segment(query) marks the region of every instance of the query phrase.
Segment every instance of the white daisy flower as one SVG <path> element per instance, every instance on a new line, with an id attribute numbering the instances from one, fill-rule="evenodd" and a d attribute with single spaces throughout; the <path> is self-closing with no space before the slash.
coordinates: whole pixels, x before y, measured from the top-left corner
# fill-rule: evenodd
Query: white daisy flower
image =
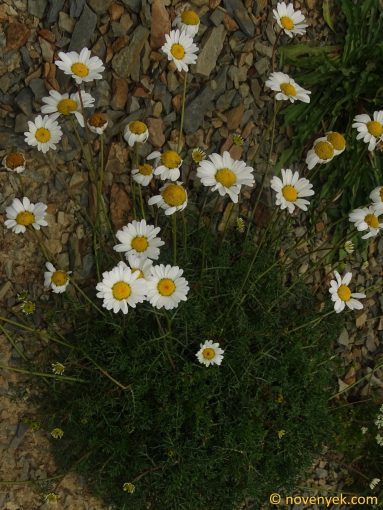
<path id="1" fill-rule="evenodd" d="M 39 115 L 34 119 L 34 122 L 28 120 L 28 125 L 29 131 L 24 132 L 26 144 L 35 147 L 40 151 L 44 153 L 51 149 L 56 150 L 56 144 L 62 139 L 62 130 L 58 123 L 47 115 L 43 116 Z"/>
<path id="2" fill-rule="evenodd" d="M 229 152 L 225 151 L 222 156 L 216 153 L 209 155 L 210 162 L 207 160 L 201 161 L 197 170 L 197 175 L 204 186 L 212 186 L 211 191 L 218 191 L 221 196 L 228 194 L 230 198 L 234 203 L 238 203 L 238 198 L 242 185 L 253 187 L 254 183 L 253 168 L 246 165 L 245 161 L 236 161 L 230 156 Z"/>
<path id="3" fill-rule="evenodd" d="M 145 259 L 148 258 L 155 260 L 159 258 L 160 251 L 159 247 L 165 244 L 157 235 L 160 231 L 160 227 L 155 227 L 151 225 L 148 225 L 144 219 L 140 221 L 134 220 L 116 233 L 117 238 L 121 244 L 115 245 L 113 249 L 118 252 L 125 252 L 126 255 L 133 254 Z"/>
<path id="4" fill-rule="evenodd" d="M 11 152 L 6 155 L 2 160 L 2 164 L 7 171 L 18 173 L 22 173 L 25 169 L 26 165 L 26 162 L 24 154 L 18 151 Z"/>
<path id="5" fill-rule="evenodd" d="M 145 164 L 139 165 L 136 169 L 132 169 L 132 176 L 133 180 L 142 186 L 148 186 L 153 178 L 154 174 L 154 169 L 152 165 L 148 163 L 143 163 Z"/>
<path id="6" fill-rule="evenodd" d="M 81 127 L 84 127 L 84 119 L 80 109 L 82 109 L 81 104 L 80 97 L 78 92 L 70 95 L 68 93 L 62 94 L 54 90 L 50 90 L 49 96 L 42 98 L 42 102 L 45 103 L 40 110 L 44 114 L 48 114 L 54 121 L 61 115 L 67 116 L 73 113 Z M 88 93 L 82 91 L 81 96 L 84 108 L 89 108 L 93 106 L 95 99 Z"/>
<path id="7" fill-rule="evenodd" d="M 335 280 L 331 280 L 329 292 L 330 292 L 332 301 L 334 302 L 334 310 L 338 313 L 344 310 L 345 306 L 352 310 L 359 310 L 363 308 L 362 303 L 358 299 L 366 298 L 366 295 L 362 293 L 352 293 L 349 287 L 349 284 L 352 278 L 352 272 L 347 272 L 342 278 L 337 271 L 334 271 Z"/>
<path id="8" fill-rule="evenodd" d="M 273 9 L 274 18 L 278 24 L 290 38 L 295 34 L 300 35 L 304 34 L 308 25 L 304 22 L 305 18 L 300 10 L 295 11 L 293 5 L 294 4 L 287 4 L 284 2 L 279 2 L 276 9 Z"/>
<path id="9" fill-rule="evenodd" d="M 125 262 L 120 261 L 111 271 L 107 271 L 102 274 L 102 281 L 97 284 L 96 289 L 99 291 L 96 296 L 104 300 L 102 306 L 108 310 L 113 310 L 114 314 L 120 311 L 127 315 L 129 307 L 135 308 L 137 303 L 145 302 L 147 289 L 147 282 L 143 279 L 139 277 L 139 271 L 132 272 Z"/>
<path id="10" fill-rule="evenodd" d="M 105 69 L 105 68 L 101 60 L 96 56 L 91 57 L 91 53 L 89 49 L 83 48 L 80 53 L 73 51 L 67 53 L 59 52 L 58 55 L 61 60 L 56 60 L 55 62 L 56 66 L 66 74 L 72 76 L 77 84 L 81 84 L 83 82 L 90 82 L 97 79 L 103 79 L 101 74 Z"/>
<path id="11" fill-rule="evenodd" d="M 273 177 L 270 184 L 271 188 L 276 192 L 276 203 L 282 210 L 287 208 L 290 214 L 294 211 L 296 207 L 305 211 L 307 210 L 307 206 L 310 202 L 303 197 L 313 196 L 314 194 L 310 181 L 305 178 L 299 178 L 299 172 L 293 172 L 289 169 L 281 169 L 282 179 L 276 176 Z"/>
<path id="12" fill-rule="evenodd" d="M 45 213 L 47 208 L 47 204 L 41 203 L 33 204 L 26 196 L 22 200 L 15 198 L 10 206 L 6 208 L 6 216 L 7 218 L 4 224 L 8 229 L 10 229 L 17 234 L 26 232 L 26 228 L 30 226 L 39 231 L 41 227 L 49 225 L 45 219 Z"/>
<path id="13" fill-rule="evenodd" d="M 373 151 L 377 143 L 383 139 L 383 110 L 379 111 L 375 111 L 373 114 L 373 119 L 371 119 L 369 115 L 365 114 L 356 115 L 353 120 L 354 120 L 352 127 L 356 128 L 358 132 L 357 140 L 363 139 L 364 143 L 368 143 L 368 150 Z"/>
<path id="14" fill-rule="evenodd" d="M 56 270 L 52 263 L 48 262 L 46 264 L 47 271 L 44 274 L 44 287 L 51 288 L 54 293 L 63 293 L 66 289 L 69 284 L 69 276 L 72 272 L 70 271 Z"/>
<path id="15" fill-rule="evenodd" d="M 370 193 L 369 198 L 372 200 L 374 209 L 381 214 L 383 213 L 383 186 L 378 186 Z"/>
<path id="16" fill-rule="evenodd" d="M 194 54 L 198 51 L 198 47 L 193 43 L 193 39 L 183 31 L 177 30 L 172 30 L 169 34 L 165 34 L 166 41 L 161 49 L 167 56 L 169 61 L 172 60 L 176 66 L 176 67 L 179 72 L 183 70 L 188 73 L 188 66 L 195 63 L 197 59 L 197 55 Z"/>
<path id="17" fill-rule="evenodd" d="M 100 135 L 104 132 L 108 125 L 108 120 L 106 115 L 100 112 L 94 112 L 87 120 L 87 125 L 91 132 Z"/>
<path id="18" fill-rule="evenodd" d="M 148 126 L 144 122 L 138 121 L 132 121 L 127 124 L 125 128 L 124 134 L 124 138 L 130 147 L 133 147 L 137 142 L 142 143 L 146 142 L 149 136 Z"/>
<path id="19" fill-rule="evenodd" d="M 334 155 L 338 155 L 342 153 L 345 150 L 346 146 L 346 142 L 345 138 L 341 133 L 333 131 L 331 131 L 326 133 L 326 140 L 332 144 L 334 151 Z"/>
<path id="20" fill-rule="evenodd" d="M 193 38 L 198 32 L 200 24 L 200 19 L 198 15 L 195 11 L 189 9 L 185 9 L 180 15 L 176 17 L 172 25 L 175 26 L 185 33 L 189 36 Z"/>
<path id="21" fill-rule="evenodd" d="M 155 204 L 159 207 L 165 210 L 165 215 L 170 215 L 178 211 L 181 211 L 186 208 L 188 200 L 186 189 L 183 186 L 182 182 L 178 181 L 174 183 L 169 182 L 164 185 L 160 190 L 160 194 L 152 197 L 148 200 L 148 205 L 153 205 Z"/>
<path id="22" fill-rule="evenodd" d="M 180 176 L 180 167 L 183 161 L 180 155 L 176 151 L 170 150 L 166 150 L 162 154 L 158 151 L 155 151 L 148 155 L 146 159 L 150 160 L 154 159 L 156 161 L 154 163 L 155 167 L 154 174 L 158 176 L 163 180 L 168 179 L 172 181 L 177 181 Z"/>
<path id="23" fill-rule="evenodd" d="M 165 265 L 162 264 L 152 267 L 152 275 L 148 282 L 148 292 L 147 297 L 152 306 L 159 309 L 162 308 L 169 310 L 177 307 L 180 301 L 186 301 L 189 288 L 187 280 L 182 275 L 184 271 L 177 266 Z"/>
<path id="24" fill-rule="evenodd" d="M 286 74 L 281 72 L 273 72 L 267 80 L 265 85 L 270 88 L 274 91 L 278 92 L 275 96 L 277 100 L 290 100 L 290 102 L 294 102 L 297 100 L 307 103 L 311 102 L 310 101 L 310 97 L 311 91 L 305 89 L 300 86 L 290 77 Z"/>
<path id="25" fill-rule="evenodd" d="M 310 171 L 316 164 L 326 164 L 330 162 L 333 158 L 335 154 L 334 146 L 331 143 L 327 137 L 321 137 L 315 140 L 312 149 L 309 150 L 306 157 L 306 163 Z"/>
<path id="26" fill-rule="evenodd" d="M 205 344 L 200 344 L 200 350 L 196 354 L 196 358 L 197 356 L 199 362 L 207 366 L 214 365 L 214 364 L 221 365 L 223 358 L 224 350 L 219 347 L 219 343 L 215 343 L 210 340 L 208 340 L 203 343 Z"/>
<path id="27" fill-rule="evenodd" d="M 152 260 L 143 258 L 132 253 L 126 253 L 126 257 L 128 261 L 128 264 L 131 269 L 133 273 L 138 270 L 139 274 L 139 278 L 143 278 L 147 281 L 151 276 L 151 269 L 153 264 Z"/>
<path id="28" fill-rule="evenodd" d="M 354 223 L 358 231 L 363 231 L 368 230 L 367 234 L 361 237 L 363 239 L 367 239 L 371 237 L 375 237 L 383 227 L 383 223 L 380 222 L 378 217 L 380 213 L 378 208 L 374 205 L 362 208 L 358 208 L 352 211 L 349 215 L 349 220 Z"/>

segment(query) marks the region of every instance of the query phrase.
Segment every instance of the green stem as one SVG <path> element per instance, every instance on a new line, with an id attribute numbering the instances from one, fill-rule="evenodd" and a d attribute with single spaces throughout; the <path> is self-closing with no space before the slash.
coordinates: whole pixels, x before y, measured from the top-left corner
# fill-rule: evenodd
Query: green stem
<path id="1" fill-rule="evenodd" d="M 177 253 L 177 226 L 176 213 L 173 213 L 172 218 L 172 229 L 173 249 L 173 264 L 176 265 Z"/>
<path id="2" fill-rule="evenodd" d="M 74 280 L 71 280 L 72 285 L 73 285 L 76 289 L 86 300 L 92 307 L 105 317 L 107 317 L 107 315 L 90 299 L 86 294 L 77 284 Z"/>
<path id="3" fill-rule="evenodd" d="M 27 357 L 25 355 L 19 348 L 16 343 L 6 329 L 1 325 L 0 324 L 0 329 L 2 332 L 6 337 L 16 351 L 24 360 L 25 361 L 29 361 Z"/>
<path id="4" fill-rule="evenodd" d="M 13 367 L 1 364 L 0 363 L 0 368 L 20 373 L 37 376 L 42 377 L 52 378 L 58 380 L 64 380 L 74 382 L 89 383 L 86 380 L 78 378 L 67 376 L 58 376 L 54 374 L 31 371 L 25 369 Z"/>
<path id="5" fill-rule="evenodd" d="M 187 82 L 187 72 L 184 72 L 183 93 L 182 99 L 181 116 L 180 124 L 179 137 L 177 147 L 177 153 L 179 153 L 181 148 L 183 132 L 184 119 L 185 107 L 186 98 Z"/>
<path id="6" fill-rule="evenodd" d="M 302 324 L 301 325 L 289 330 L 285 331 L 285 334 L 289 334 L 295 332 L 308 326 L 313 323 L 315 327 L 316 326 L 326 317 L 335 313 L 335 309 L 330 311 L 322 315 Z"/>

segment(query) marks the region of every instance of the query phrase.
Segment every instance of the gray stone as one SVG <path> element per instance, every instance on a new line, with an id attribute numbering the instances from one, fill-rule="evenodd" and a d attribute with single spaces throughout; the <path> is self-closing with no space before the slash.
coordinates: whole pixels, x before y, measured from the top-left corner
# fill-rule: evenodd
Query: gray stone
<path id="1" fill-rule="evenodd" d="M 106 80 L 99 80 L 97 83 L 97 88 L 96 88 L 94 93 L 96 101 L 95 102 L 96 108 L 99 108 L 105 106 L 110 106 L 111 88 L 109 82 Z"/>
<path id="2" fill-rule="evenodd" d="M 42 19 L 44 15 L 44 13 L 48 3 L 48 0 L 28 0 L 28 13 L 40 19 Z"/>
<path id="3" fill-rule="evenodd" d="M 66 0 L 49 0 L 49 6 L 48 11 L 46 16 L 46 20 L 48 24 L 52 24 L 56 22 L 58 18 L 59 14 L 59 12 L 63 9 L 65 1 Z"/>
<path id="4" fill-rule="evenodd" d="M 255 67 L 259 75 L 262 75 L 266 73 L 270 66 L 270 62 L 269 58 L 265 57 L 263 57 L 255 63 Z"/>
<path id="5" fill-rule="evenodd" d="M 130 11 L 135 13 L 139 13 L 142 5 L 142 0 L 122 0 L 122 2 Z"/>
<path id="6" fill-rule="evenodd" d="M 79 52 L 83 47 L 88 47 L 94 35 L 97 23 L 97 16 L 86 4 L 83 9 L 82 14 L 80 18 L 77 22 L 74 29 L 69 47 L 69 51 L 75 51 Z"/>
<path id="7" fill-rule="evenodd" d="M 272 47 L 266 45 L 259 41 L 254 44 L 254 48 L 256 52 L 263 56 L 265 56 L 271 58 L 272 56 Z"/>
<path id="8" fill-rule="evenodd" d="M 238 24 L 242 32 L 249 37 L 253 37 L 255 32 L 255 27 L 253 22 L 250 17 L 244 4 L 241 0 L 224 0 L 224 5 L 228 12 L 230 14 L 234 17 Z"/>
<path id="9" fill-rule="evenodd" d="M 135 81 L 139 81 L 140 61 L 140 54 L 149 35 L 149 30 L 140 24 L 133 33 L 129 46 L 124 48 L 116 55 L 114 57 L 112 61 L 112 68 L 119 76 L 126 79 L 132 77 Z"/>
<path id="10" fill-rule="evenodd" d="M 33 65 L 32 59 L 31 59 L 28 51 L 24 45 L 20 50 L 19 49 L 22 59 L 23 63 L 26 68 L 30 69 Z"/>
<path id="11" fill-rule="evenodd" d="M 115 37 L 120 37 L 125 35 L 126 34 L 126 30 L 124 27 L 121 23 L 116 21 L 111 23 L 111 27 L 112 35 Z"/>
<path id="12" fill-rule="evenodd" d="M 216 106 L 217 110 L 222 112 L 228 109 L 232 106 L 234 98 L 237 93 L 238 92 L 234 89 L 227 91 L 217 99 Z"/>
<path id="13" fill-rule="evenodd" d="M 44 80 L 39 78 L 37 78 L 30 81 L 29 85 L 33 92 L 36 101 L 40 101 L 42 98 L 48 94 L 48 92 L 46 88 Z"/>
<path id="14" fill-rule="evenodd" d="M 5 93 L 6 93 L 12 84 L 12 75 L 10 74 L 6 74 L 0 78 L 0 90 Z"/>
<path id="15" fill-rule="evenodd" d="M 111 5 L 113 1 L 114 0 L 88 0 L 88 5 L 98 14 L 104 14 L 108 10 Z"/>
<path id="16" fill-rule="evenodd" d="M 227 73 L 228 67 L 223 67 L 215 79 L 217 84 L 216 88 L 212 88 L 211 83 L 207 83 L 200 94 L 193 99 L 189 104 L 188 102 L 185 111 L 185 120 L 184 125 L 185 133 L 188 134 L 194 133 L 203 123 L 205 114 L 214 109 L 214 99 L 224 93 L 226 86 Z"/>
<path id="17" fill-rule="evenodd" d="M 33 95 L 30 89 L 28 88 L 23 88 L 17 95 L 15 98 L 15 102 L 21 112 L 28 116 L 32 116 L 32 107 Z"/>
<path id="18" fill-rule="evenodd" d="M 218 27 L 214 27 L 211 31 L 207 38 L 203 47 L 198 56 L 197 62 L 195 66 L 195 71 L 196 73 L 209 78 L 211 72 L 215 69 L 218 57 L 222 50 L 224 42 L 226 35 L 226 31 L 224 25 L 219 25 Z"/>
<path id="19" fill-rule="evenodd" d="M 29 428 L 27 424 L 21 421 L 18 425 L 17 430 L 15 435 L 10 442 L 8 447 L 11 449 L 15 449 L 19 447 L 23 439 L 25 434 L 28 430 Z"/>
<path id="20" fill-rule="evenodd" d="M 72 33 L 75 26 L 75 20 L 66 13 L 62 11 L 59 14 L 59 20 L 58 24 L 60 29 L 67 32 Z"/>
<path id="21" fill-rule="evenodd" d="M 81 14 L 83 10 L 85 4 L 85 0 L 70 0 L 70 16 L 76 18 L 78 18 Z"/>
<path id="22" fill-rule="evenodd" d="M 216 26 L 220 25 L 222 23 L 225 16 L 225 11 L 221 9 L 218 8 L 214 10 L 210 17 L 210 21 Z"/>
<path id="23" fill-rule="evenodd" d="M 159 101 L 162 103 L 164 109 L 166 114 L 170 112 L 172 107 L 171 103 L 172 97 L 164 83 L 163 83 L 158 80 L 157 80 L 154 87 L 153 92 L 153 96 L 154 100 Z"/>
<path id="24" fill-rule="evenodd" d="M 28 129 L 28 125 L 27 122 L 32 118 L 29 116 L 27 116 L 22 113 L 16 115 L 14 128 L 16 133 L 23 133 Z"/>

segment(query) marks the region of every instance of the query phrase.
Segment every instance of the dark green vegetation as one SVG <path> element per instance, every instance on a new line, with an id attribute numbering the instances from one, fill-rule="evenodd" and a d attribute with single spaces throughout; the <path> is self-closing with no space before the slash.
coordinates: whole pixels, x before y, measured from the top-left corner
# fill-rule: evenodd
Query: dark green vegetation
<path id="1" fill-rule="evenodd" d="M 312 91 L 310 104 L 298 103 L 284 109 L 284 124 L 292 129 L 293 135 L 289 149 L 281 157 L 279 166 L 304 160 L 315 139 L 331 130 L 338 131 L 345 134 L 347 145 L 346 151 L 326 165 L 320 165 L 318 188 L 320 197 L 333 200 L 341 194 L 337 202 L 339 212 L 349 213 L 351 209 L 367 204 L 369 200 L 368 196 L 374 187 L 382 184 L 383 166 L 381 154 L 377 151 L 368 154 L 367 144 L 356 140 L 356 130 L 351 127 L 354 116 L 361 113 L 372 115 L 374 111 L 383 109 L 383 19 L 382 4 L 377 0 L 337 0 L 332 7 L 332 15 L 338 19 L 338 23 L 335 27 L 334 45 L 323 46 L 294 43 L 281 49 L 282 61 L 292 66 L 291 73 L 299 84 Z"/>
<path id="2" fill-rule="evenodd" d="M 308 322 L 318 318 L 314 299 L 305 285 L 297 286 L 288 294 L 278 266 L 260 280 L 259 275 L 272 264 L 274 253 L 260 252 L 242 294 L 242 304 L 236 299 L 254 251 L 253 245 L 240 257 L 243 241 L 239 237 L 224 245 L 219 254 L 207 249 L 205 265 L 201 259 L 201 238 L 189 243 L 189 255 L 179 262 L 191 286 L 189 301 L 170 313 L 155 310 L 144 304 L 125 318 L 109 314 L 106 319 L 79 312 L 75 318 L 75 328 L 67 338 L 108 371 L 109 375 L 128 387 L 124 390 L 114 384 L 76 351 L 65 351 L 67 372 L 87 380 L 89 384 L 56 383 L 46 399 L 47 407 L 45 411 L 53 426 L 60 426 L 65 432 L 64 438 L 54 443 L 58 463 L 62 470 L 73 466 L 87 478 L 93 491 L 120 510 L 151 508 L 161 510 L 233 510 L 246 497 L 254 498 L 257 506 L 266 501 L 269 494 L 293 486 L 297 476 L 302 474 L 331 433 L 332 422 L 328 399 L 332 386 L 329 343 L 338 333 L 339 318 L 332 315 L 314 327 Z M 219 341 L 226 354 L 221 366 L 206 367 L 198 363 L 195 355 L 204 339 Z M 135 494 L 128 494 L 121 489 L 125 481 L 136 485 Z"/>

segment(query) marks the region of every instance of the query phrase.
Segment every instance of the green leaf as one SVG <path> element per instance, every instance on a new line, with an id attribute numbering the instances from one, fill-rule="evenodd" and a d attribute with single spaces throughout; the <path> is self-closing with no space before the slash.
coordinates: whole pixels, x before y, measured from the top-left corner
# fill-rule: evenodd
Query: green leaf
<path id="1" fill-rule="evenodd" d="M 335 32 L 333 19 L 332 18 L 330 8 L 330 0 L 323 0 L 322 8 L 323 14 L 324 19 L 327 24 L 330 28 L 331 30 Z"/>

